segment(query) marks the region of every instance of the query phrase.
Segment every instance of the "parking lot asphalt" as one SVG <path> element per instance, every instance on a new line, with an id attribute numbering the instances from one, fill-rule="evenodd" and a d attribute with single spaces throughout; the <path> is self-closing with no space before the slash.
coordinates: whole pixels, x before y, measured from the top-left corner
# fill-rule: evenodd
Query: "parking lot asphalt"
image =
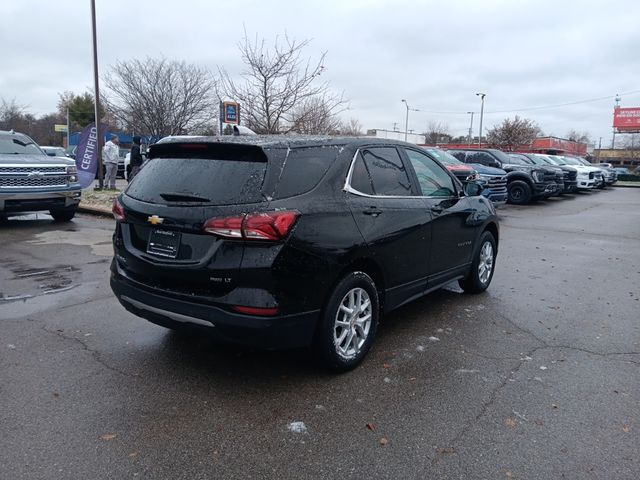
<path id="1" fill-rule="evenodd" d="M 640 229 L 640 189 L 611 189 L 568 196 L 522 207 L 500 207 L 501 238 L 494 280 L 487 293 L 466 296 L 454 284 L 394 312 L 383 320 L 376 343 L 361 368 L 340 376 L 318 369 L 304 352 L 268 352 L 215 345 L 206 339 L 180 336 L 129 314 L 115 300 L 108 285 L 113 220 L 81 215 L 69 224 L 56 224 L 45 214 L 24 216 L 0 225 L 0 479 L 119 479 L 123 478 L 184 479 L 237 478 L 439 478 L 505 479 L 596 478 L 637 479 L 640 475 Z"/>

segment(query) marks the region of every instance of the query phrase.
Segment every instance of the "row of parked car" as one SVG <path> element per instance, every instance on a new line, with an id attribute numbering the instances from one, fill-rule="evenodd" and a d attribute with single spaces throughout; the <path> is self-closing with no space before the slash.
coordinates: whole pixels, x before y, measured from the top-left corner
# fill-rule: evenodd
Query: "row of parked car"
<path id="1" fill-rule="evenodd" d="M 533 153 L 506 153 L 496 149 L 459 149 L 445 150 L 425 146 L 426 151 L 433 155 L 463 182 L 475 181 L 483 185 L 483 194 L 495 204 L 508 203 L 520 205 L 562 194 L 594 189 L 601 189 L 617 183 L 617 171 L 609 164 L 593 164 L 581 157 L 569 155 L 552 155 Z"/>

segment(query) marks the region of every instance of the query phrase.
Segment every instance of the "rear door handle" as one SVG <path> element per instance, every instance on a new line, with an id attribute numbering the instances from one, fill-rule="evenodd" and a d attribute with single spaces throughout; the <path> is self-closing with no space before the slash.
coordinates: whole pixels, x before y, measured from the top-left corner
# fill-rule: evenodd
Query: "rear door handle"
<path id="1" fill-rule="evenodd" d="M 371 215 L 375 217 L 376 217 L 382 213 L 383 213 L 382 210 L 381 210 L 374 206 L 372 206 L 362 212 L 366 215 Z"/>

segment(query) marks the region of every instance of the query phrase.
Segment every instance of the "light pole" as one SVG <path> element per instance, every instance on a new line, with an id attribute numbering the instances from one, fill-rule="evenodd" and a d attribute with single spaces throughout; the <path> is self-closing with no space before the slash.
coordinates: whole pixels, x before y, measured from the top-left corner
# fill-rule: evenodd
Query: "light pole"
<path id="1" fill-rule="evenodd" d="M 102 154 L 102 149 L 103 143 L 102 136 L 103 132 L 100 131 L 99 102 L 100 97 L 99 92 L 99 84 L 98 65 L 97 46 L 96 15 L 95 0 L 91 0 L 92 24 L 93 53 L 94 87 L 94 104 L 95 126 L 97 141 L 97 156 L 99 188 L 101 191 L 104 186 L 103 181 Z"/>
<path id="2" fill-rule="evenodd" d="M 483 115 L 484 99 L 486 95 L 485 93 L 477 93 L 475 94 L 481 98 L 481 104 L 480 121 L 479 132 L 478 147 L 482 146 L 481 145 L 482 132 L 483 122 Z"/>
<path id="3" fill-rule="evenodd" d="M 615 112 L 616 114 L 618 107 L 619 109 L 619 104 L 621 100 L 620 94 L 616 94 L 615 101 L 616 102 L 614 108 L 614 122 L 615 124 Z M 613 129 L 612 142 L 611 149 L 615 149 L 615 140 L 616 132 L 615 125 L 614 125 L 612 131 Z"/>
<path id="4" fill-rule="evenodd" d="M 473 120 L 474 116 L 474 112 L 472 111 L 466 113 L 471 115 L 471 117 L 469 130 L 468 141 L 468 145 L 471 146 L 472 138 Z"/>
<path id="5" fill-rule="evenodd" d="M 407 141 L 408 129 L 408 125 L 409 111 L 419 111 L 419 109 L 416 109 L 410 108 L 406 100 L 407 99 L 402 99 L 401 102 L 405 103 L 406 109 L 405 128 L 405 136 L 404 140 Z"/>

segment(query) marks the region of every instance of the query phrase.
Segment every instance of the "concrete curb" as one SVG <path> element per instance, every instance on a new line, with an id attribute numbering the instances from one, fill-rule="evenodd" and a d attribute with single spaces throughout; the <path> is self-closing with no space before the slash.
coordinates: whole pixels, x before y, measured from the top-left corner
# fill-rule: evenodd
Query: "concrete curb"
<path id="1" fill-rule="evenodd" d="M 640 182 L 629 182 L 619 183 L 619 182 L 611 186 L 614 186 L 612 187 L 632 188 L 640 188 Z"/>
<path id="2" fill-rule="evenodd" d="M 84 206 L 80 204 L 77 211 L 83 213 L 91 214 L 94 215 L 113 219 L 113 215 L 111 211 L 105 208 L 96 207 L 90 206 Z"/>

